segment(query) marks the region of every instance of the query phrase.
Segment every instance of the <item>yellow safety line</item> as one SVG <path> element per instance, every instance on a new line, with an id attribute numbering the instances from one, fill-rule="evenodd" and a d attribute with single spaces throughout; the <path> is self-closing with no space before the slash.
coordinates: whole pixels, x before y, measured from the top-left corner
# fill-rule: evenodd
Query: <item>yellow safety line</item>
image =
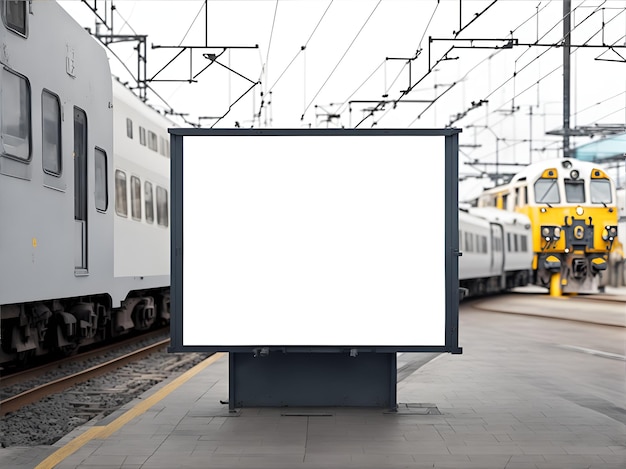
<path id="1" fill-rule="evenodd" d="M 43 461 L 34 468 L 36 469 L 51 469 L 75 452 L 91 440 L 96 439 L 106 439 L 118 430 L 124 425 L 145 412 L 173 391 L 223 356 L 225 353 L 216 353 L 210 357 L 186 372 L 165 386 L 143 401 L 139 403 L 106 426 L 92 427 L 49 456 Z"/>

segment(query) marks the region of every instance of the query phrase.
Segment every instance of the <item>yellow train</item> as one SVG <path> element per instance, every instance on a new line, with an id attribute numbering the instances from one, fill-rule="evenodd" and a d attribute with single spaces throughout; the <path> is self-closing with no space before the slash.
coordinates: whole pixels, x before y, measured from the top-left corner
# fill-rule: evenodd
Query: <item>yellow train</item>
<path id="1" fill-rule="evenodd" d="M 477 203 L 478 207 L 495 207 L 524 214 L 530 219 L 532 230 L 533 259 L 532 264 L 532 283 L 548 288 L 552 296 L 559 296 L 563 293 L 596 293 L 603 289 L 602 274 L 609 268 L 609 261 L 616 257 L 612 254 L 623 252 L 618 236 L 618 213 L 614 180 L 597 164 L 570 158 L 559 158 L 531 164 L 514 176 L 509 183 L 486 190 L 479 197 Z"/>

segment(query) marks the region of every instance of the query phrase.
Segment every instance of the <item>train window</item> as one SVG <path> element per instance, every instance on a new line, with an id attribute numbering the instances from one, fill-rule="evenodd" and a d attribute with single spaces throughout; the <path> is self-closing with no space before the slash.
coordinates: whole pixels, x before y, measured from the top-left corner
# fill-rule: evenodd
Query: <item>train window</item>
<path id="1" fill-rule="evenodd" d="M 585 203 L 584 184 L 584 180 L 575 180 L 565 179 L 564 183 L 565 187 L 565 193 L 567 202 L 572 203 Z"/>
<path id="2" fill-rule="evenodd" d="M 554 203 L 560 203 L 560 196 L 558 191 L 557 180 L 552 178 L 540 178 L 534 183 L 535 199 L 535 203 L 543 203 L 547 204 Z"/>
<path id="3" fill-rule="evenodd" d="M 115 201 L 116 213 L 121 216 L 126 217 L 128 216 L 127 191 L 127 181 L 126 174 L 120 170 L 116 170 L 115 177 Z"/>
<path id="4" fill-rule="evenodd" d="M 163 137 L 159 137 L 159 152 L 161 155 L 165 155 L 165 140 Z"/>
<path id="5" fill-rule="evenodd" d="M 131 139 L 133 139 L 133 123 L 131 119 L 127 117 L 126 122 L 126 129 L 127 137 Z"/>
<path id="6" fill-rule="evenodd" d="M 602 204 L 607 204 L 612 203 L 611 185 L 609 180 L 605 179 L 591 179 L 590 184 L 590 189 L 591 203 Z"/>
<path id="7" fill-rule="evenodd" d="M 23 36 L 27 36 L 27 10 L 26 10 L 28 3 L 23 0 L 5 0 L 3 3 L 3 9 L 2 14 L 3 20 L 7 28 Z"/>
<path id="8" fill-rule="evenodd" d="M 131 176 L 131 186 L 130 184 L 131 192 L 131 217 L 135 220 L 141 220 L 141 183 L 139 178 L 135 176 Z"/>
<path id="9" fill-rule="evenodd" d="M 95 170 L 95 201 L 96 209 L 100 211 L 106 211 L 108 207 L 107 171 L 107 157 L 106 152 L 96 147 L 95 152 L 95 158 L 94 162 Z"/>
<path id="10" fill-rule="evenodd" d="M 148 131 L 148 146 L 151 150 L 156 151 L 158 151 L 158 139 L 157 135 L 153 132 L 152 131 Z"/>
<path id="11" fill-rule="evenodd" d="M 481 243 L 482 251 L 483 253 L 487 253 L 487 237 L 485 236 L 481 236 Z"/>
<path id="12" fill-rule="evenodd" d="M 459 239 L 458 237 L 459 243 L 459 250 L 462 251 L 464 247 L 463 246 L 463 231 L 459 230 Z"/>
<path id="13" fill-rule="evenodd" d="M 522 235 L 520 236 L 521 246 L 521 251 L 524 252 L 528 252 L 528 240 L 526 235 Z"/>
<path id="14" fill-rule="evenodd" d="M 139 132 L 140 144 L 145 146 L 146 144 L 146 131 L 144 127 L 139 126 Z"/>
<path id="15" fill-rule="evenodd" d="M 169 218 L 168 195 L 168 191 L 158 185 L 156 191 L 157 213 L 157 222 L 159 225 L 167 227 L 169 224 Z"/>
<path id="16" fill-rule="evenodd" d="M 153 187 L 152 183 L 145 181 L 144 186 L 145 213 L 146 222 L 152 224 L 154 221 L 154 206 L 153 191 Z"/>
<path id="17" fill-rule="evenodd" d="M 515 252 L 519 252 L 519 236 L 520 235 L 516 234 L 514 236 L 514 250 Z"/>
<path id="18" fill-rule="evenodd" d="M 485 207 L 494 207 L 496 206 L 495 197 L 491 196 L 488 195 L 479 199 L 480 205 L 478 206 Z"/>
<path id="19" fill-rule="evenodd" d="M 524 192 L 518 187 L 516 188 L 515 189 L 514 202 L 514 206 L 523 206 L 525 205 Z"/>
<path id="20" fill-rule="evenodd" d="M 29 161 L 31 154 L 31 127 L 30 104 L 30 87 L 26 78 L 6 69 L 2 69 L 2 87 L 1 114 L 2 122 L 1 131 L 2 153 L 25 161 Z"/>
<path id="21" fill-rule="evenodd" d="M 59 97 L 43 89 L 42 96 L 42 162 L 44 171 L 49 174 L 60 175 L 61 171 L 61 113 Z"/>
<path id="22" fill-rule="evenodd" d="M 511 239 L 511 233 L 507 233 L 507 252 L 510 252 L 511 250 L 511 244 L 512 246 Z"/>
<path id="23" fill-rule="evenodd" d="M 166 156 L 169 158 L 170 156 L 170 143 L 168 139 L 165 139 L 166 152 L 165 155 Z"/>

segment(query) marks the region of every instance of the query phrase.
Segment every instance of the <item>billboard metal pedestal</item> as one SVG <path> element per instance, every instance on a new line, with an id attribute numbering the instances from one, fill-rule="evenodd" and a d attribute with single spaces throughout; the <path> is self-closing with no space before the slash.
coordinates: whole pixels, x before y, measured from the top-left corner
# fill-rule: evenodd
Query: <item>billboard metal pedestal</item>
<path id="1" fill-rule="evenodd" d="M 229 408 L 264 407 L 368 407 L 396 409 L 396 382 L 397 378 L 396 353 L 359 353 L 352 357 L 350 353 L 286 353 L 273 351 L 267 354 L 229 353 Z"/>

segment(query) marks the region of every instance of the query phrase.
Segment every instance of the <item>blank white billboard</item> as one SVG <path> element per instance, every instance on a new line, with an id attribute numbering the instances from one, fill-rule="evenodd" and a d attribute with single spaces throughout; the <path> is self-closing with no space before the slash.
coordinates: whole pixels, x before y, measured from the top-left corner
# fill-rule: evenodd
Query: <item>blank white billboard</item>
<path id="1" fill-rule="evenodd" d="M 185 138 L 182 180 L 183 207 L 182 240 L 182 345 L 220 347 L 253 346 L 444 346 L 446 330 L 445 165 L 444 136 L 382 135 L 297 136 L 285 135 L 219 135 Z"/>

